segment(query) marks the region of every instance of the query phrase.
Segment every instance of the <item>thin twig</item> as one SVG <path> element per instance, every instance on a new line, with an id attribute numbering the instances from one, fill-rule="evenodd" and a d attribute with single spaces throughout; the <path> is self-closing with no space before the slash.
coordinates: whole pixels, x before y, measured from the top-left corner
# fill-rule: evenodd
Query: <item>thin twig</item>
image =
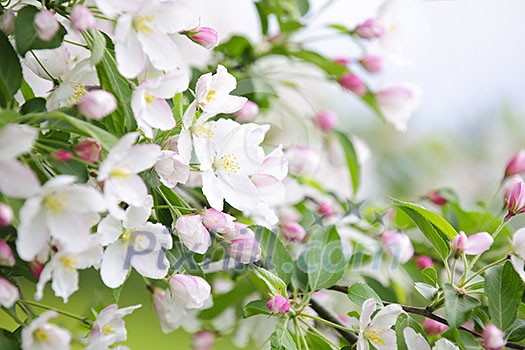
<path id="1" fill-rule="evenodd" d="M 330 311 L 326 309 L 313 298 L 310 301 L 310 305 L 314 311 L 316 311 L 319 316 L 324 319 L 332 323 L 340 325 L 342 327 L 344 327 L 334 315 Z M 357 336 L 341 329 L 336 329 L 339 334 L 348 342 L 351 344 L 357 343 Z"/>

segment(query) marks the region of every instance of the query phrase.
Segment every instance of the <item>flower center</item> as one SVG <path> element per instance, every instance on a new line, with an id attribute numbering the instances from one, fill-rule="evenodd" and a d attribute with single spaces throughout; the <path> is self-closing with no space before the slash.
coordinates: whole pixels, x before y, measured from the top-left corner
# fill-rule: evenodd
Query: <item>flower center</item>
<path id="1" fill-rule="evenodd" d="M 33 338 L 38 342 L 46 342 L 49 338 L 49 336 L 47 332 L 42 328 L 37 328 L 33 333 Z"/>
<path id="2" fill-rule="evenodd" d="M 110 325 L 104 325 L 102 328 L 102 333 L 103 331 L 104 335 L 108 335 L 114 332 L 114 327 Z"/>
<path id="3" fill-rule="evenodd" d="M 383 346 L 387 344 L 386 343 L 384 339 L 380 337 L 378 333 L 380 332 L 384 332 L 384 330 L 379 331 L 379 332 L 376 330 L 369 330 L 365 332 L 364 336 L 374 344 L 379 346 Z"/>
<path id="4" fill-rule="evenodd" d="M 151 16 L 137 16 L 133 18 L 133 26 L 136 30 L 145 34 L 148 34 L 153 32 L 152 23 L 153 17 Z"/>
<path id="5" fill-rule="evenodd" d="M 124 243 L 127 244 L 130 242 L 131 238 L 131 231 L 126 229 L 123 229 L 123 232 L 121 238 Z"/>
<path id="6" fill-rule="evenodd" d="M 202 138 L 208 139 L 212 138 L 215 134 L 212 124 L 208 123 L 199 123 L 194 126 L 193 125 L 192 131 L 195 136 Z"/>
<path id="7" fill-rule="evenodd" d="M 153 103 L 156 99 L 156 96 L 151 94 L 145 94 L 145 97 L 144 97 L 147 103 L 149 104 Z"/>
<path id="8" fill-rule="evenodd" d="M 79 82 L 72 86 L 74 91 L 73 93 L 68 99 L 68 103 L 71 105 L 79 103 L 84 94 L 87 92 L 83 83 Z"/>
<path id="9" fill-rule="evenodd" d="M 214 89 L 210 90 L 209 90 L 206 96 L 206 101 L 209 102 L 210 102 L 216 99 L 215 97 L 216 93 L 216 90 L 212 90 Z"/>
<path id="10" fill-rule="evenodd" d="M 58 215 L 63 213 L 65 208 L 64 207 L 64 202 L 66 198 L 66 196 L 62 194 L 56 194 L 55 193 L 48 195 L 44 200 L 44 205 L 48 212 L 52 213 L 50 214 Z"/>
<path id="11" fill-rule="evenodd" d="M 116 178 L 125 179 L 130 177 L 130 174 L 126 171 L 122 169 L 117 169 L 113 169 L 110 173 L 110 176 L 114 178 Z"/>
<path id="12" fill-rule="evenodd" d="M 229 174 L 234 173 L 238 173 L 240 169 L 240 168 L 236 155 L 232 153 L 228 155 L 224 155 L 214 161 L 214 167 L 218 170 L 222 170 L 228 172 Z"/>
<path id="13" fill-rule="evenodd" d="M 64 267 L 69 268 L 74 268 L 77 262 L 76 259 L 74 259 L 68 256 L 62 256 L 60 259 L 60 261 Z"/>

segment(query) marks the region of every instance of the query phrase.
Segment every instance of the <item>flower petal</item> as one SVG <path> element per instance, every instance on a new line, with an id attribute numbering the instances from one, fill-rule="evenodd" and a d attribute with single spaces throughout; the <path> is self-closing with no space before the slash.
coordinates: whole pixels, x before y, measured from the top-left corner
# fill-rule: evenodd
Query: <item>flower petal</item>
<path id="1" fill-rule="evenodd" d="M 5 161 L 0 161 L 0 192 L 9 197 L 18 198 L 28 198 L 36 194 L 40 189 L 40 184 L 36 176 L 30 168 L 16 160 L 9 160 Z"/>
<path id="2" fill-rule="evenodd" d="M 131 28 L 131 22 L 132 20 L 130 16 L 123 16 L 118 20 L 116 30 L 125 30 L 120 28 L 127 28 L 129 25 L 129 33 L 126 35 L 124 40 L 118 40 L 115 44 L 115 54 L 119 70 L 122 75 L 128 78 L 133 78 L 140 74 L 145 69 L 147 60 L 141 44 L 136 35 Z"/>
<path id="3" fill-rule="evenodd" d="M 146 8 L 143 12 L 145 16 L 151 16 L 158 30 L 167 33 L 175 33 L 190 29 L 193 22 L 193 16 L 188 7 L 183 4 L 172 2 L 161 2 L 161 3 L 152 5 Z"/>
<path id="4" fill-rule="evenodd" d="M 126 178 L 113 178 L 106 182 L 105 187 L 105 191 L 109 191 L 110 193 L 114 194 L 114 197 L 131 205 L 136 206 L 140 206 L 143 202 L 147 195 L 147 189 L 141 177 L 135 174 L 130 174 L 130 176 Z"/>
<path id="5" fill-rule="evenodd" d="M 102 261 L 100 272 L 102 280 L 107 287 L 112 288 L 116 288 L 123 284 L 128 274 L 130 267 L 125 265 L 125 261 L 127 253 L 127 247 L 120 239 L 106 248 Z"/>
<path id="6" fill-rule="evenodd" d="M 431 350 L 430 346 L 423 336 L 421 334 L 417 333 L 411 328 L 408 327 L 404 329 L 403 333 L 408 350 Z"/>
<path id="7" fill-rule="evenodd" d="M 10 124 L 0 129 L 0 160 L 10 160 L 15 158 L 22 154 L 29 152 L 32 148 L 38 134 L 38 130 L 32 127 L 26 125 Z"/>
<path id="8" fill-rule="evenodd" d="M 370 324 L 372 315 L 375 311 L 377 307 L 376 305 L 376 301 L 373 299 L 368 299 L 363 303 L 362 307 L 362 311 L 360 317 L 360 328 L 363 329 L 367 327 Z"/>
<path id="9" fill-rule="evenodd" d="M 171 71 L 176 69 L 180 61 L 180 53 L 175 43 L 167 34 L 163 33 L 154 32 L 149 34 L 138 33 L 137 37 L 142 46 L 143 49 L 154 67 L 160 70 Z"/>
<path id="10" fill-rule="evenodd" d="M 395 324 L 398 317 L 403 311 L 401 307 L 397 304 L 391 304 L 381 309 L 376 315 L 372 321 L 370 325 L 371 329 L 383 330 L 391 328 Z"/>
<path id="11" fill-rule="evenodd" d="M 223 207 L 223 203 L 224 197 L 222 193 L 221 187 L 218 179 L 213 172 L 210 170 L 203 172 L 202 177 L 202 191 L 211 207 L 217 210 L 222 211 Z"/>
<path id="12" fill-rule="evenodd" d="M 53 271 L 53 275 L 52 288 L 55 293 L 56 297 L 62 297 L 65 303 L 67 303 L 69 298 L 73 293 L 79 289 L 78 282 L 79 277 L 78 272 L 75 268 L 66 267 L 61 264 L 57 264 Z"/>
<path id="13" fill-rule="evenodd" d="M 465 250 L 465 253 L 471 255 L 477 255 L 482 253 L 486 251 L 490 248 L 494 241 L 493 237 L 489 233 L 485 232 L 481 232 L 472 235 L 468 237 Z"/>
<path id="14" fill-rule="evenodd" d="M 34 198 L 26 201 L 20 212 L 20 223 L 18 229 L 18 237 L 16 243 L 18 253 L 23 260 L 28 261 L 32 261 L 39 252 L 48 248 L 47 244 L 49 237 L 49 233 L 47 227 L 45 214 L 40 207 L 40 199 Z"/>

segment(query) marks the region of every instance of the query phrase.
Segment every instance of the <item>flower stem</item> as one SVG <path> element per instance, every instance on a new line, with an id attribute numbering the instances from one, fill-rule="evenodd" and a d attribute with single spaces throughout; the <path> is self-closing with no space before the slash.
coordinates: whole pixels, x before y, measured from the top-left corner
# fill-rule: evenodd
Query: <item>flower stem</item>
<path id="1" fill-rule="evenodd" d="M 82 322 L 87 325 L 91 326 L 92 322 L 87 318 L 76 315 L 69 312 L 57 309 L 46 305 L 40 304 L 41 303 L 25 300 L 19 300 L 18 303 L 23 303 L 23 304 L 32 306 L 37 307 L 42 309 L 54 311 L 64 316 L 72 318 Z"/>

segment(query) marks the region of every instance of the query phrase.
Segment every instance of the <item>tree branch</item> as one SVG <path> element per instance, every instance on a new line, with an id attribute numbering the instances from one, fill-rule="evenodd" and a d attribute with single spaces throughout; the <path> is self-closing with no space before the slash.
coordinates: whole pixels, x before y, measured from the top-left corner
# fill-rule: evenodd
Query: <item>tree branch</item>
<path id="1" fill-rule="evenodd" d="M 433 313 L 430 309 L 426 308 L 408 306 L 404 305 L 400 305 L 403 310 L 408 313 L 419 315 L 433 320 L 448 326 L 448 321 L 444 318 Z M 348 294 L 348 287 L 339 285 L 335 285 L 328 289 L 347 294 Z M 508 342 L 505 346 L 508 348 L 525 350 L 525 346 Z M 477 337 L 481 337 L 481 335 L 473 331 L 462 326 L 460 326 L 459 329 L 470 333 Z M 386 306 L 393 303 L 387 302 L 382 302 Z"/>
<path id="2" fill-rule="evenodd" d="M 344 327 L 344 326 L 330 311 L 326 309 L 320 304 L 312 298 L 310 301 L 310 305 L 315 312 L 322 318 L 326 320 L 341 326 Z M 347 341 L 351 344 L 357 343 L 357 337 L 353 334 L 349 332 L 345 332 L 344 330 L 340 329 L 335 330 Z"/>

